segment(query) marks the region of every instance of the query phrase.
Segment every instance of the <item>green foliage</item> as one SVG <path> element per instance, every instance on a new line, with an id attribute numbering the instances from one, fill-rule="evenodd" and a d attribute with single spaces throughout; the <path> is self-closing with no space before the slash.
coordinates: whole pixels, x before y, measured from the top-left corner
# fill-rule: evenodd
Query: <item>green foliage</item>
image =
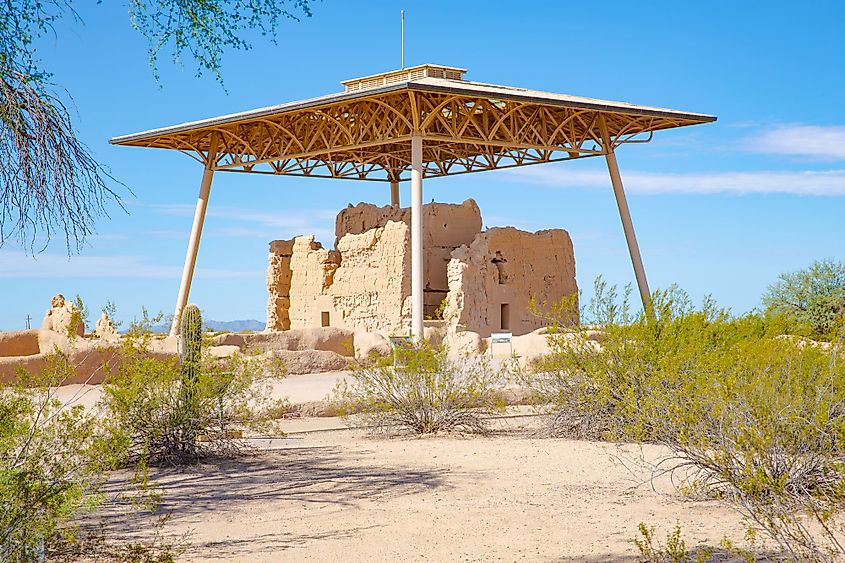
<path id="1" fill-rule="evenodd" d="M 402 430 L 423 434 L 445 431 L 486 432 L 488 428 L 486 417 L 503 411 L 505 404 L 499 390 L 506 380 L 504 368 L 494 369 L 486 357 L 457 359 L 448 357 L 447 350 L 424 340 L 418 347 L 396 348 L 394 358 L 372 358 L 368 363 L 354 367 L 351 375 L 352 383 L 341 382 L 334 391 L 335 402 L 341 415 L 356 415 L 358 423 L 376 431 L 390 433 Z"/>
<path id="2" fill-rule="evenodd" d="M 0 561 L 36 561 L 55 544 L 73 539 L 74 529 L 70 524 L 80 511 L 93 507 L 100 500 L 97 491 L 101 475 L 113 459 L 110 453 L 97 438 L 96 419 L 79 405 L 63 405 L 54 395 L 54 387 L 72 377 L 73 371 L 65 356 L 57 354 L 47 358 L 45 368 L 38 374 L 19 373 L 18 382 L 0 392 Z"/>
<path id="3" fill-rule="evenodd" d="M 222 83 L 221 66 L 224 49 L 248 50 L 252 47 L 245 37 L 248 31 L 255 30 L 274 41 L 278 32 L 278 24 L 281 17 L 298 21 L 301 16 L 311 17 L 310 0 L 235 0 L 231 1 L 211 0 L 129 0 L 130 23 L 148 40 L 150 65 L 158 79 L 157 61 L 160 51 L 166 47 L 171 46 L 173 63 L 180 64 L 182 53 L 188 52 L 196 64 L 198 77 L 204 71 L 210 71 Z"/>
<path id="4" fill-rule="evenodd" d="M 117 328 L 123 323 L 117 320 L 117 308 L 114 302 L 108 300 L 104 306 L 101 311 L 111 320 L 113 326 Z"/>
<path id="5" fill-rule="evenodd" d="M 73 308 L 70 321 L 66 328 L 67 336 L 72 339 L 77 336 L 76 330 L 81 324 L 83 333 L 86 329 L 89 316 L 89 312 L 87 307 L 81 297 L 78 294 L 73 302 Z"/>
<path id="6" fill-rule="evenodd" d="M 444 297 L 438 305 L 433 312 L 431 316 L 426 317 L 427 320 L 444 320 L 444 317 L 447 304 L 447 299 Z"/>
<path id="7" fill-rule="evenodd" d="M 37 44 L 62 29 L 68 19 L 80 24 L 73 0 L 16 0 L 0 3 L 0 159 L 5 163 L 0 172 L 0 244 L 14 238 L 34 252 L 36 244 L 46 243 L 56 232 L 64 237 L 68 251 L 81 249 L 87 236 L 91 234 L 98 218 L 108 214 L 106 206 L 112 202 L 122 205 L 119 195 L 108 186 L 112 178 L 79 139 L 67 103 L 67 93 L 56 89 L 50 83 L 51 74 L 37 56 Z M 197 75 L 209 70 L 222 85 L 222 56 L 226 49 L 248 50 L 251 46 L 247 38 L 255 31 L 275 41 L 279 33 L 279 20 L 284 17 L 296 20 L 301 16 L 310 16 L 310 0 L 128 0 L 129 24 L 148 41 L 149 64 L 157 81 L 159 77 L 157 59 L 162 49 L 172 49 L 173 60 L 178 64 L 182 55 L 187 52 L 196 64 Z"/>
<path id="8" fill-rule="evenodd" d="M 570 327 L 568 318 L 549 327 L 550 356 L 539 362 L 534 373 L 525 377 L 537 403 L 552 405 L 551 429 L 554 433 L 584 438 L 615 440 L 656 440 L 659 428 L 654 424 L 664 416 L 669 405 L 664 400 L 680 390 L 697 367 L 718 352 L 748 337 L 765 335 L 771 328 L 759 318 L 750 316 L 729 321 L 726 311 L 718 310 L 709 300 L 699 311 L 693 308 L 687 295 L 677 288 L 656 292 L 653 297 L 651 310 L 632 318 L 628 301 L 629 291 L 625 292 L 622 303 L 618 304 L 615 288 L 607 289 L 599 279 L 595 298 L 590 305 L 589 319 L 602 330 L 582 326 Z M 618 324 L 622 319 L 630 319 L 629 324 Z"/>
<path id="9" fill-rule="evenodd" d="M 624 287 L 620 302 L 617 286 L 609 286 L 602 276 L 598 276 L 594 282 L 594 294 L 590 302 L 587 314 L 582 316 L 585 323 L 601 326 L 605 326 L 617 324 L 628 324 L 634 319 L 630 301 L 633 289 L 630 283 Z"/>
<path id="10" fill-rule="evenodd" d="M 66 356 L 58 353 L 46 358 L 46 366 L 38 375 L 19 371 L 16 382 L 0 391 L 0 561 L 75 560 L 82 557 L 105 561 L 171 562 L 183 551 L 183 540 L 175 541 L 157 536 L 149 540 L 130 542 L 75 526 L 80 513 L 94 508 L 106 498 L 100 486 L 108 470 L 123 465 L 134 465 L 137 494 L 129 497 L 137 508 L 150 510 L 159 498 L 147 483 L 146 470 L 150 464 L 183 462 L 238 451 L 241 428 L 267 428 L 269 414 L 279 410 L 278 402 L 267 399 L 268 390 L 254 380 L 269 369 L 281 375 L 284 365 L 258 357 L 239 356 L 223 360 L 200 356 L 195 378 L 191 380 L 192 409 L 185 409 L 181 363 L 152 353 L 152 336 L 148 328 L 157 319 L 150 319 L 145 310 L 143 320 L 130 328 L 130 337 L 122 343 L 121 364 L 112 381 L 104 386 L 104 399 L 94 410 L 86 410 L 73 399 L 64 403 L 56 397 L 56 388 L 76 376 Z"/>
<path id="11" fill-rule="evenodd" d="M 36 61 L 34 44 L 39 38 L 53 30 L 56 23 L 68 13 L 75 16 L 68 1 L 63 0 L 22 0 L 22 1 L 4 3 L 0 9 L 0 68 L 14 70 L 30 76 L 32 80 L 43 80 L 49 77 L 48 73 L 39 68 Z"/>
<path id="12" fill-rule="evenodd" d="M 723 537 L 720 543 L 720 548 L 726 553 L 746 563 L 754 563 L 759 560 L 757 553 L 764 550 L 764 545 L 762 545 L 754 528 L 748 526 L 745 536 L 745 541 L 746 547 L 741 547 L 728 537 Z"/>
<path id="13" fill-rule="evenodd" d="M 768 314 L 782 316 L 789 322 L 791 331 L 797 334 L 828 340 L 835 338 L 842 323 L 842 318 L 845 313 L 845 263 L 831 260 L 815 261 L 809 268 L 793 272 L 783 273 L 767 290 L 763 298 L 763 304 Z"/>
<path id="14" fill-rule="evenodd" d="M 151 334 L 143 328 L 151 323 L 146 317 L 141 326 L 133 326 L 123 344 L 119 366 L 103 386 L 103 406 L 110 414 L 106 424 L 108 435 L 114 443 L 121 444 L 126 453 L 124 462 L 141 467 L 147 465 L 175 465 L 195 462 L 210 456 L 231 455 L 243 450 L 244 444 L 240 438 L 245 429 L 268 429 L 271 423 L 269 413 L 279 411 L 279 401 L 270 399 L 269 386 L 258 381 L 258 377 L 270 372 L 278 376 L 284 376 L 284 365 L 277 360 L 267 360 L 263 357 L 238 354 L 228 358 L 217 358 L 207 355 L 195 356 L 202 349 L 195 342 L 187 344 L 182 351 L 189 350 L 190 370 L 185 370 L 185 362 L 151 353 Z"/>
<path id="15" fill-rule="evenodd" d="M 157 76 L 157 60 L 161 49 L 171 47 L 173 61 L 178 64 L 184 52 L 188 52 L 196 64 L 198 76 L 204 70 L 212 72 L 219 80 L 221 76 L 222 55 L 225 49 L 247 50 L 252 47 L 246 37 L 253 29 L 275 41 L 281 17 L 296 20 L 311 16 L 310 0 L 238 0 L 227 2 L 216 0 L 130 0 L 128 7 L 130 24 L 146 38 L 149 44 L 149 62 Z M 21 0 L 0 5 L 0 69 L 17 71 L 35 81 L 45 81 L 50 78 L 50 73 L 45 71 L 36 57 L 36 44 L 39 39 L 56 32 L 58 22 L 66 18 L 81 22 L 71 0 Z"/>
<path id="16" fill-rule="evenodd" d="M 834 523 L 834 518 L 845 502 L 845 465 L 843 461 L 842 439 L 845 434 L 845 372 L 839 350 L 782 338 L 759 338 L 737 343 L 713 362 L 711 371 L 694 377 L 680 389 L 677 398 L 688 397 L 684 407 L 677 404 L 670 406 L 660 441 L 671 447 L 684 465 L 713 489 L 737 503 L 751 519 L 793 557 L 803 561 L 834 561 L 845 555 L 840 543 L 845 536 Z"/>
<path id="17" fill-rule="evenodd" d="M 280 16 L 298 21 L 301 16 L 311 17 L 310 0 L 237 0 L 230 2 L 213 1 L 147 0 L 129 0 L 130 23 L 148 40 L 150 66 L 158 79 L 158 57 L 163 47 L 171 46 L 173 63 L 180 64 L 182 55 L 187 51 L 193 58 L 197 66 L 197 77 L 205 70 L 209 71 L 222 83 L 221 68 L 224 49 L 250 50 L 251 44 L 244 38 L 248 30 L 255 30 L 275 42 Z"/>
<path id="18" fill-rule="evenodd" d="M 552 428 L 559 433 L 589 438 L 658 442 L 670 447 L 676 457 L 662 464 L 660 471 L 672 470 L 686 482 L 709 489 L 711 494 L 737 503 L 747 516 L 795 559 L 825 562 L 845 555 L 840 543 L 845 535 L 832 523 L 845 501 L 845 467 L 842 446 L 845 429 L 845 377 L 839 344 L 818 343 L 786 335 L 781 317 L 750 315 L 735 317 L 717 308 L 709 298 L 701 308 L 693 308 L 684 292 L 672 289 L 653 294 L 651 310 L 626 324 L 606 323 L 600 331 L 551 327 L 550 342 L 553 353 L 527 381 L 539 402 L 549 404 Z"/>
<path id="19" fill-rule="evenodd" d="M 58 563 L 71 563 L 81 561 L 93 561 L 105 563 L 175 563 L 188 550 L 187 534 L 178 537 L 166 536 L 162 533 L 163 527 L 170 518 L 170 513 L 156 520 L 152 526 L 153 530 L 142 538 L 132 538 L 125 540 L 111 535 L 105 522 L 101 522 L 99 529 L 82 529 L 79 536 L 72 542 L 65 542 L 52 547 L 48 552 L 47 561 Z"/>
<path id="20" fill-rule="evenodd" d="M 632 541 L 640 555 L 642 563 L 703 563 L 709 560 L 713 554 L 713 548 L 707 548 L 698 550 L 694 553 L 688 550 L 682 536 L 680 525 L 676 525 L 674 529 L 667 535 L 665 545 L 661 544 L 655 537 L 655 528 L 647 526 L 644 522 L 638 525 L 639 536 Z"/>

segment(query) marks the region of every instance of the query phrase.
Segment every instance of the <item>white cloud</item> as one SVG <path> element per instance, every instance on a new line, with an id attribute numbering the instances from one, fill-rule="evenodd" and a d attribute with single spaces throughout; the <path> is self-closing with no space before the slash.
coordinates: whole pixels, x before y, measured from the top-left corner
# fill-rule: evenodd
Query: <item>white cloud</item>
<path id="1" fill-rule="evenodd" d="M 289 238 L 296 236 L 314 234 L 320 239 L 328 241 L 334 239 L 334 225 L 337 211 L 326 209 L 287 209 L 276 212 L 271 212 L 259 210 L 209 205 L 206 217 L 221 219 L 213 222 L 214 228 L 205 230 L 204 236 L 212 236 L 258 238 L 269 240 Z M 191 204 L 146 204 L 136 203 L 136 205 L 153 209 L 158 214 L 172 216 L 193 217 L 196 207 Z M 166 231 L 170 238 L 187 238 L 189 234 L 187 230 L 179 236 L 173 237 L 170 231 Z"/>
<path id="2" fill-rule="evenodd" d="M 33 256 L 20 251 L 0 250 L 0 278 L 110 278 L 179 279 L 183 267 L 157 264 L 149 257 L 136 255 L 84 255 L 68 257 L 64 254 L 37 254 Z M 196 278 L 212 279 L 249 278 L 261 276 L 264 272 L 247 270 L 233 270 L 209 268 L 198 268 Z"/>
<path id="3" fill-rule="evenodd" d="M 838 196 L 845 195 L 845 170 L 807 171 L 712 172 L 706 173 L 663 173 L 621 170 L 626 192 L 644 194 L 758 194 L 769 193 Z M 510 172 L 511 176 L 558 187 L 611 189 L 609 175 L 605 170 L 575 170 L 563 167 L 538 167 L 518 169 Z"/>
<path id="4" fill-rule="evenodd" d="M 747 137 L 741 142 L 741 147 L 748 152 L 776 155 L 783 155 L 805 157 L 822 160 L 845 160 L 845 126 L 826 126 L 794 124 L 774 126 L 763 129 L 756 135 Z"/>

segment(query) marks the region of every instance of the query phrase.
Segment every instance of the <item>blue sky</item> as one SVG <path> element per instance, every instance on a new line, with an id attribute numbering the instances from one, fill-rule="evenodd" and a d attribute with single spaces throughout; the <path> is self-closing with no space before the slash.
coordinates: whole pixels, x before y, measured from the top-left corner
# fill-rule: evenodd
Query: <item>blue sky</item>
<path id="1" fill-rule="evenodd" d="M 160 86 L 149 70 L 144 39 L 130 28 L 125 4 L 116 1 L 79 3 L 83 23 L 65 22 L 39 47 L 43 64 L 74 97 L 79 133 L 97 158 L 135 194 L 123 192 L 127 214 L 114 205 L 80 254 L 68 258 L 61 239 L 33 258 L 11 244 L 0 249 L 0 330 L 23 328 L 27 314 L 39 322 L 53 294 L 81 295 L 95 315 L 107 300 L 116 303 L 120 319 L 135 318 L 142 308 L 172 312 L 201 173 L 198 163 L 179 153 L 107 145 L 111 136 L 339 91 L 341 80 L 399 67 L 399 10 L 406 9 L 406 65 L 430 62 L 468 68 L 466 79 L 716 114 L 717 123 L 655 134 L 652 143 L 622 147 L 619 162 L 651 287 L 678 283 L 697 299 L 708 293 L 737 312 L 752 309 L 779 272 L 804 267 L 818 258 L 845 259 L 845 137 L 844 8 L 840 2 L 815 2 L 798 9 L 794 2 L 692 2 L 517 3 L 416 1 L 351 3 L 328 0 L 315 3 L 313 18 L 281 24 L 276 45 L 256 36 L 251 52 L 227 52 L 223 68 L 226 92 L 209 75 L 198 78 L 188 60 L 183 68 L 162 57 Z M 382 184 L 218 173 L 215 179 L 191 298 L 213 319 L 264 318 L 267 241 L 314 233 L 325 243 L 332 243 L 335 212 L 351 202 L 388 203 L 390 191 Z M 596 274 L 621 285 L 634 279 L 604 162 L 598 158 L 531 168 L 434 179 L 425 183 L 425 201 L 478 200 L 486 226 L 512 225 L 527 229 L 566 228 L 574 240 L 578 282 L 587 295 Z M 408 202 L 408 185 L 402 185 L 403 202 Z"/>

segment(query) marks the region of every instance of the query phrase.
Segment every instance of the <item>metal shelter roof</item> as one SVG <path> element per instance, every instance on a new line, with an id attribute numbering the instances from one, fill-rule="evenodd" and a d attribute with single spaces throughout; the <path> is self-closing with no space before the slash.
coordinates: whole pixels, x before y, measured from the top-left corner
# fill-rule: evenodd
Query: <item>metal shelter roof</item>
<path id="1" fill-rule="evenodd" d="M 344 92 L 111 138 L 111 144 L 180 150 L 207 165 L 211 170 L 368 180 L 395 181 L 407 179 L 411 164 L 411 135 L 422 136 L 425 177 L 433 177 L 601 155 L 623 143 L 649 140 L 654 131 L 716 121 L 716 117 L 704 114 L 511 87 L 462 80 L 464 69 L 434 65 L 424 65 L 346 81 Z M 606 149 L 600 132 L 605 125 L 610 138 Z"/>
<path id="2" fill-rule="evenodd" d="M 180 150 L 202 163 L 204 170 L 171 331 L 175 336 L 180 316 L 189 295 L 213 174 L 218 171 L 391 181 L 391 204 L 399 205 L 399 180 L 411 179 L 411 334 L 416 338 L 423 338 L 423 276 L 422 177 L 433 177 L 603 155 L 607 164 L 643 304 L 647 307 L 650 294 L 615 155 L 618 144 L 649 141 L 654 131 L 715 121 L 715 116 L 463 80 L 464 69 L 435 65 L 423 65 L 344 81 L 345 92 L 113 138 L 111 144 Z"/>

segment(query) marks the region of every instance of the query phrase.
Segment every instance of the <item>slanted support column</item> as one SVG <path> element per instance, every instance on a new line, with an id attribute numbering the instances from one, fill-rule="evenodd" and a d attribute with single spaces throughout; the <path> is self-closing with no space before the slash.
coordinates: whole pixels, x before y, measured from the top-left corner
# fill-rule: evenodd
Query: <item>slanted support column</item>
<path id="1" fill-rule="evenodd" d="M 201 182 L 199 194 L 189 241 L 176 305 L 170 332 L 171 337 L 177 335 L 179 330 L 181 313 L 186 305 L 189 296 L 206 212 L 212 179 L 214 171 L 212 167 L 216 157 L 217 136 L 213 136 L 207 158 Z"/>
<path id="2" fill-rule="evenodd" d="M 395 180 L 390 180 L 391 202 L 391 206 L 400 206 L 400 201 L 399 182 Z"/>
<path id="3" fill-rule="evenodd" d="M 625 236 L 644 310 L 649 314 L 650 292 L 635 232 L 625 194 L 612 141 L 604 117 L 600 115 L 599 123 L 604 151 L 617 205 L 622 223 Z"/>
<path id="4" fill-rule="evenodd" d="M 424 270 L 423 255 L 423 230 L 422 197 L 423 164 L 422 159 L 422 137 L 414 134 L 411 138 L 411 267 L 412 318 L 411 327 L 411 335 L 418 343 L 423 337 L 423 275 Z"/>

